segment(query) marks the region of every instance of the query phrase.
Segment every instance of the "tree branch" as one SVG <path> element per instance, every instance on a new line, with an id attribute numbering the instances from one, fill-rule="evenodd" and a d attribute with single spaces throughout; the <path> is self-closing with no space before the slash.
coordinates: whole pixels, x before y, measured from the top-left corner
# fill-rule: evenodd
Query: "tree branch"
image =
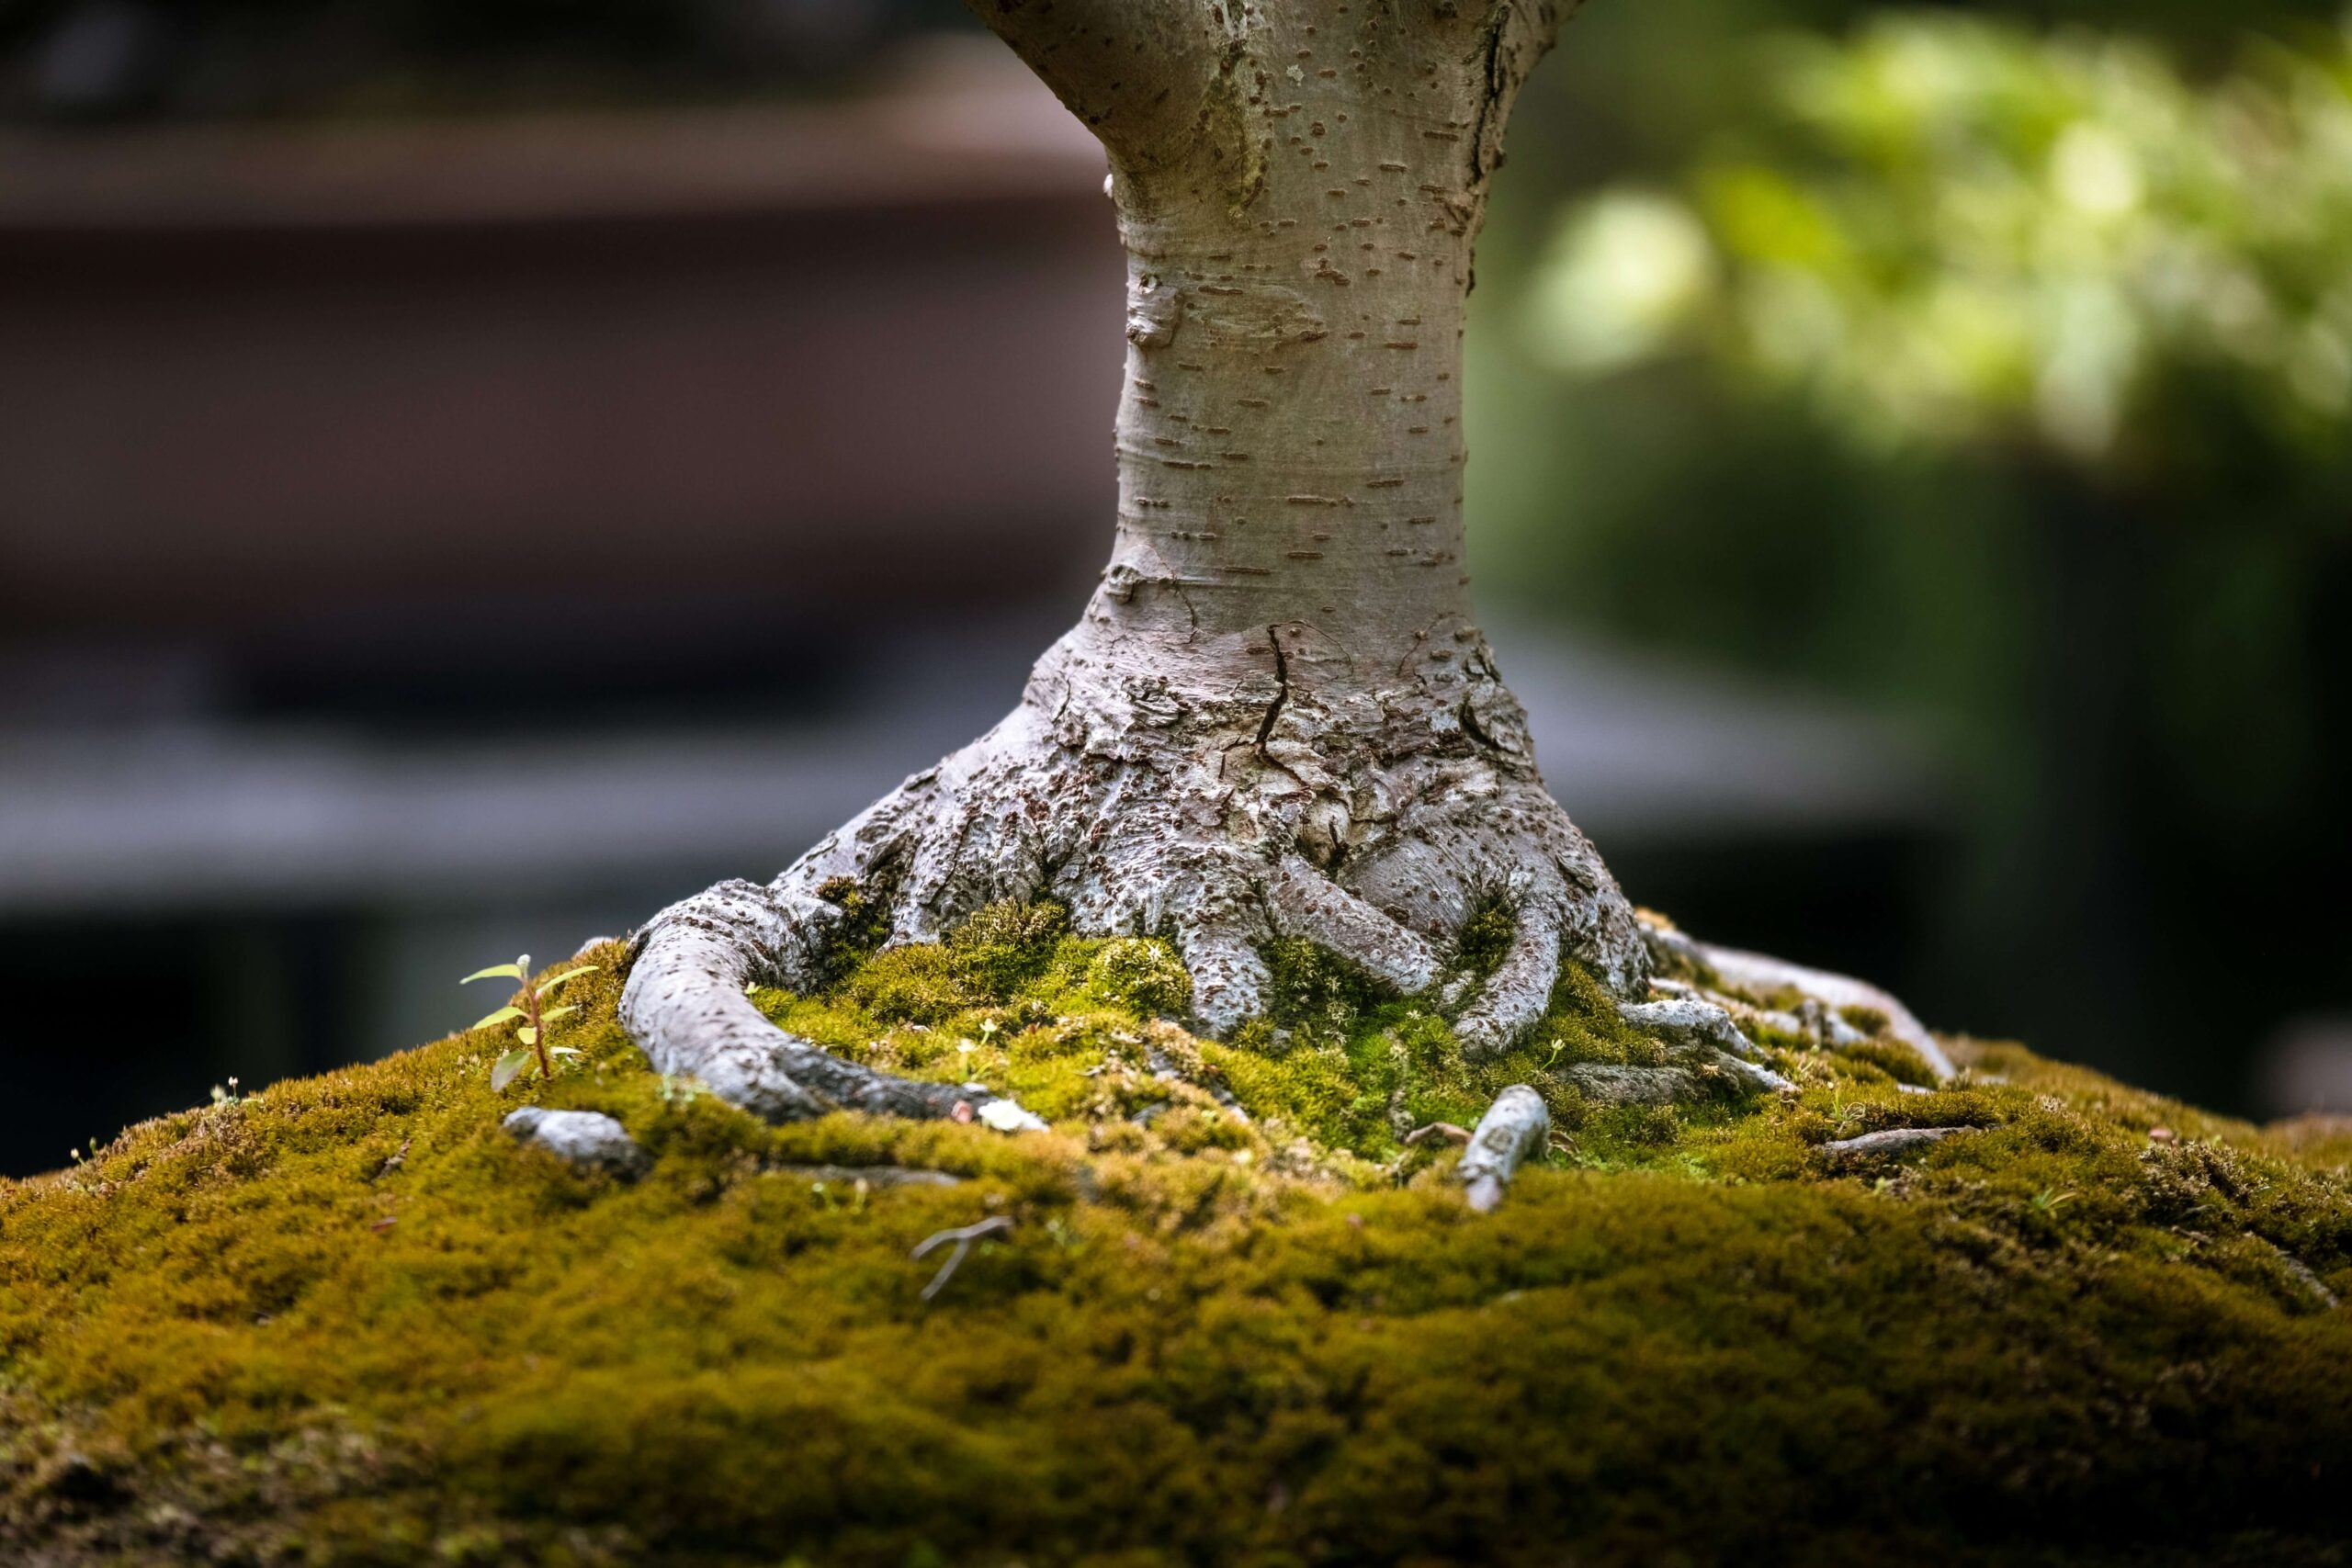
<path id="1" fill-rule="evenodd" d="M 1474 184 L 1481 186 L 1502 164 L 1505 129 L 1520 91 L 1540 60 L 1553 47 L 1566 18 L 1577 8 L 1578 0 L 1487 0 L 1478 5 L 1441 0 L 1441 17 L 1475 16 L 1476 24 L 1476 58 L 1483 75 L 1471 170 Z"/>
<path id="2" fill-rule="evenodd" d="M 1121 163 L 1156 163 L 1175 146 L 1175 134 L 1195 118 L 1217 57 L 1211 13 L 1223 14 L 1220 0 L 965 0 L 969 9 L 1010 46 Z"/>

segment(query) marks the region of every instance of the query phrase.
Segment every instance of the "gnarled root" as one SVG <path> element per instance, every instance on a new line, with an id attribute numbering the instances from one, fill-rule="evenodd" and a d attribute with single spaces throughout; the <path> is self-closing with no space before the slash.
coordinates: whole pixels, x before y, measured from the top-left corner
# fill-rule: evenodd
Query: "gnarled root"
<path id="1" fill-rule="evenodd" d="M 1849 1009 L 1875 1016 L 1888 1035 L 1916 1052 L 1939 1081 L 1951 1079 L 1958 1070 L 1935 1036 L 1892 994 L 1869 983 L 1761 954 L 1700 942 L 1649 911 L 1641 911 L 1640 927 L 1657 970 L 1710 976 L 1712 985 L 1666 978 L 1653 979 L 1651 987 L 1668 996 L 1657 1008 L 1697 1005 L 1722 1012 L 1737 1035 L 1736 1021 L 1747 1020 L 1834 1048 L 1859 1043 L 1869 1036 L 1842 1015 Z M 1753 999 L 1794 990 L 1801 998 L 1793 1010 L 1765 1007 Z"/>
<path id="2" fill-rule="evenodd" d="M 1164 935 L 1186 960 L 1197 1027 L 1220 1037 L 1264 1013 L 1270 976 L 1261 949 L 1282 936 L 1316 942 L 1407 995 L 1437 988 L 1470 918 L 1500 900 L 1515 914 L 1514 937 L 1492 975 L 1447 1002 L 1466 1053 L 1478 1056 L 1510 1045 L 1544 1014 L 1563 961 L 1580 960 L 1622 997 L 1641 996 L 1649 961 L 1631 910 L 1589 845 L 1541 785 L 1519 709 L 1494 674 L 1476 631 L 1453 625 L 1420 635 L 1406 665 L 1369 682 L 1354 660 L 1285 626 L 1201 662 L 1215 677 L 1181 681 L 1160 666 L 1131 667 L 1074 633 L 1041 661 L 1021 706 L 989 735 L 903 784 L 766 886 L 729 882 L 663 911 L 636 939 L 623 1023 L 662 1070 L 699 1076 L 720 1096 L 772 1119 L 791 1121 L 842 1107 L 930 1117 L 990 1103 L 981 1089 L 911 1084 L 843 1062 L 766 1022 L 743 994 L 754 981 L 806 990 L 823 981 L 827 952 L 844 933 L 844 887 L 887 916 L 888 943 L 929 941 L 988 903 L 1044 898 L 1063 902 L 1081 935 Z"/>
<path id="3" fill-rule="evenodd" d="M 1789 1081 L 1756 1060 L 1761 1055 L 1724 1006 L 1692 998 L 1671 997 L 1662 1001 L 1621 1004 L 1617 1011 L 1625 1021 L 1703 1058 L 1703 1064 L 1724 1073 L 1750 1091 L 1781 1091 L 1794 1088 Z"/>
<path id="4" fill-rule="evenodd" d="M 1739 1026 L 1746 1018 L 1794 1032 L 1850 1031 L 1838 1009 L 1869 1007 L 1941 1074 L 1951 1064 L 1894 998 L 1861 983 L 1694 942 L 1662 922 L 1640 924 L 1585 839 L 1542 788 L 1520 714 L 1466 626 L 1422 637 L 1419 654 L 1378 682 L 1296 628 L 1275 626 L 1261 645 L 1227 649 L 1219 678 L 1180 682 L 1160 667 L 1126 668 L 1075 633 L 1041 662 L 1021 706 L 991 733 L 890 794 L 765 886 L 731 881 L 666 909 L 636 937 L 622 1021 L 661 1070 L 699 1077 L 722 1098 L 779 1122 L 847 1108 L 917 1118 L 973 1114 L 1005 1130 L 1038 1123 L 981 1087 L 912 1083 L 847 1062 L 774 1027 L 745 996 L 751 983 L 815 989 L 854 919 L 859 942 L 923 942 L 992 902 L 1049 898 L 1064 903 L 1080 934 L 1166 936 L 1186 960 L 1195 1028 L 1223 1037 L 1265 1011 L 1270 976 L 1261 951 L 1277 937 L 1315 942 L 1405 994 L 1434 996 L 1474 1060 L 1510 1047 L 1544 1016 L 1563 963 L 1579 961 L 1622 1000 L 1627 1020 L 1674 1046 L 1681 1079 L 1729 1081 L 1748 1092 L 1787 1089 Z M 1498 902 L 1515 917 L 1499 964 L 1475 984 L 1454 965 L 1466 922 Z M 1808 1019 L 1765 1010 L 1753 997 L 1792 986 Z M 1648 976 L 1658 964 L 1714 979 L 1720 989 Z"/>
<path id="5" fill-rule="evenodd" d="M 869 1070 L 775 1028 L 750 1002 L 745 987 L 758 978 L 804 986 L 813 980 L 825 933 L 841 913 L 817 900 L 791 901 L 774 889 L 739 882 L 719 885 L 663 912 L 640 934 L 621 1010 L 625 1026 L 662 1071 L 698 1078 L 721 1098 L 771 1121 L 803 1120 L 844 1108 L 922 1118 L 951 1115 L 956 1104 L 981 1105 L 990 1097 L 973 1086 L 922 1084 Z"/>

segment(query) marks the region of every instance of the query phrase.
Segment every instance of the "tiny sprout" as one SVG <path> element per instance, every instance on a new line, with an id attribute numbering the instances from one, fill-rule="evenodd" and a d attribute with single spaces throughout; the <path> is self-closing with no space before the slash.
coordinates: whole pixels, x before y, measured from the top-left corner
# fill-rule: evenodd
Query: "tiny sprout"
<path id="1" fill-rule="evenodd" d="M 492 1092 L 500 1092 L 536 1061 L 543 1080 L 552 1077 L 551 1055 L 576 1057 L 581 1053 L 569 1047 L 548 1047 L 544 1039 L 554 1021 L 578 1010 L 574 1004 L 545 1009 L 543 1003 L 560 985 L 578 976 L 596 971 L 597 965 L 578 965 L 533 984 L 529 982 L 530 955 L 523 954 L 514 964 L 491 966 L 464 977 L 460 984 L 492 978 L 513 978 L 521 983 L 520 1004 L 508 1004 L 471 1025 L 476 1030 L 516 1021 L 515 1037 L 521 1044 L 499 1057 L 492 1070 Z"/>

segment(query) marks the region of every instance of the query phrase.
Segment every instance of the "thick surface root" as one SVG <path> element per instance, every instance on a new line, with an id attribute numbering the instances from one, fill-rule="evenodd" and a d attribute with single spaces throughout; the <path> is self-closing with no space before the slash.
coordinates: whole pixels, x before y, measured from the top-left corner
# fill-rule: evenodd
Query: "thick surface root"
<path id="1" fill-rule="evenodd" d="M 1661 918 L 1643 913 L 1642 931 L 1660 976 L 1685 973 L 1697 980 L 1653 979 L 1653 988 L 1675 998 L 1695 998 L 1724 1012 L 1736 1027 L 1741 1021 L 1810 1038 L 1827 1047 L 1857 1043 L 1874 1032 L 1859 1028 L 1843 1015 L 1850 1010 L 1871 1015 L 1885 1032 L 1915 1051 L 1939 1081 L 1951 1079 L 1958 1070 L 1940 1043 L 1897 998 L 1866 982 L 1765 955 L 1696 941 Z M 1797 998 L 1792 1007 L 1768 1006 L 1764 998 Z"/>
<path id="2" fill-rule="evenodd" d="M 901 786 L 765 886 L 729 882 L 663 911 L 639 936 L 622 1016 L 662 1070 L 698 1077 L 724 1097 L 775 1120 L 797 1120 L 839 1107 L 935 1116 L 986 1104 L 985 1093 L 898 1083 L 780 1033 L 743 997 L 749 983 L 810 988 L 844 948 L 927 941 L 990 903 L 1049 898 L 1064 904 L 1079 934 L 1165 936 L 1186 960 L 1195 1027 L 1222 1038 L 1266 1012 L 1271 978 L 1262 951 L 1282 937 L 1314 942 L 1403 994 L 1424 995 L 1447 982 L 1465 925 L 1498 904 L 1515 920 L 1509 951 L 1480 984 L 1455 983 L 1446 995 L 1465 1050 L 1476 1055 L 1509 1045 L 1542 1017 L 1563 962 L 1577 959 L 1628 999 L 1643 996 L 1649 958 L 1629 907 L 1587 840 L 1543 788 L 1518 707 L 1498 682 L 1475 630 L 1450 626 L 1421 638 L 1417 658 L 1374 690 L 1307 646 L 1252 663 L 1242 648 L 1217 678 L 1182 684 L 1161 670 L 1109 666 L 1076 634 L 1042 661 L 1022 705 L 989 735 Z"/>
<path id="3" fill-rule="evenodd" d="M 1305 644 L 1216 680 L 1181 684 L 1162 670 L 1117 668 L 1075 634 L 1041 661 L 1022 706 L 988 736 L 905 784 L 766 886 L 728 882 L 663 911 L 637 936 L 621 1018 L 661 1071 L 698 1077 L 723 1098 L 777 1122 L 851 1109 L 916 1117 L 983 1114 L 995 1126 L 1028 1124 L 978 1086 L 915 1084 L 863 1067 L 777 1030 L 745 998 L 751 984 L 817 989 L 846 958 L 876 946 L 931 941 L 989 904 L 1051 899 L 1065 906 L 1079 935 L 1166 937 L 1186 961 L 1195 1029 L 1221 1039 L 1267 1012 L 1272 977 L 1263 953 L 1278 939 L 1312 942 L 1400 994 L 1432 998 L 1474 1061 L 1510 1047 L 1543 1018 L 1565 962 L 1580 963 L 1624 1003 L 1627 1020 L 1678 1046 L 1688 1069 L 1725 1076 L 1748 1092 L 1785 1089 L 1740 1030 L 1741 1014 L 1781 1019 L 1727 991 L 1649 984 L 1654 961 L 1765 992 L 1796 987 L 1831 1021 L 1839 1008 L 1866 1005 L 1886 1015 L 1940 1072 L 1950 1065 L 1909 1014 L 1874 987 L 1696 943 L 1663 925 L 1644 929 L 1585 838 L 1543 788 L 1519 711 L 1467 626 L 1423 637 L 1417 659 L 1374 689 Z M 1474 966 L 1462 950 L 1466 928 L 1498 908 L 1510 918 L 1504 951 Z"/>
<path id="4" fill-rule="evenodd" d="M 766 975 L 812 976 L 810 965 L 841 912 L 813 900 L 796 908 L 778 898 L 775 889 L 729 882 L 666 910 L 644 934 L 624 1000 L 624 1021 L 661 1071 L 695 1077 L 722 1098 L 770 1121 L 797 1121 L 845 1108 L 912 1117 L 949 1116 L 958 1103 L 986 1102 L 985 1092 L 910 1081 L 873 1072 L 781 1032 L 761 1016 L 745 995 L 747 985 Z"/>

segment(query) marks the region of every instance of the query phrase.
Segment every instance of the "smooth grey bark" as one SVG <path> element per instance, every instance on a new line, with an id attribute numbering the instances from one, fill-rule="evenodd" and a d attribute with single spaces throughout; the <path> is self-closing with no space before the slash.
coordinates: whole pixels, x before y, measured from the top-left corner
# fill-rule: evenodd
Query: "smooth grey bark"
<path id="1" fill-rule="evenodd" d="M 630 1179 L 642 1174 L 651 1161 L 617 1120 L 603 1113 L 528 1107 L 510 1112 L 502 1123 L 511 1134 L 575 1166 L 602 1168 Z"/>
<path id="2" fill-rule="evenodd" d="M 1476 1212 L 1486 1213 L 1497 1207 L 1520 1167 L 1544 1151 L 1550 1131 L 1549 1111 L 1541 1097 L 1528 1085 L 1513 1085 L 1502 1091 L 1481 1119 L 1454 1173 L 1465 1188 L 1468 1205 Z"/>
<path id="3" fill-rule="evenodd" d="M 1579 960 L 1629 1003 L 1643 1000 L 1652 961 L 1631 908 L 1591 847 L 1543 786 L 1523 718 L 1470 615 L 1463 524 L 1462 338 L 1474 250 L 1512 101 L 1568 10 L 1551 0 L 971 0 L 976 9 L 1104 141 L 1128 267 L 1127 360 L 1115 431 L 1120 499 L 1111 559 L 1078 625 L 1039 660 L 1020 705 L 989 733 L 876 803 L 765 886 L 733 882 L 662 912 L 639 937 L 623 1021 L 663 1071 L 697 1074 L 723 1096 L 777 1119 L 842 1106 L 928 1116 L 987 1103 L 985 1090 L 902 1084 L 779 1033 L 744 998 L 746 981 L 816 985 L 846 886 L 887 902 L 892 942 L 924 941 L 990 901 L 1053 897 L 1081 933 L 1166 935 L 1192 971 L 1198 1027 L 1222 1035 L 1262 1011 L 1269 939 L 1306 937 L 1416 995 L 1438 982 L 1469 916 L 1498 899 L 1516 914 L 1517 936 L 1498 968 L 1473 996 L 1444 998 L 1467 1053 L 1501 1049 L 1542 1017 L 1563 959 Z"/>
<path id="4" fill-rule="evenodd" d="M 1965 1126 L 1890 1129 L 1820 1145 L 1820 1151 L 1830 1157 L 1851 1159 L 1900 1156 L 1930 1147 L 1949 1137 L 1975 1130 Z"/>
<path id="5" fill-rule="evenodd" d="M 1836 1010 L 1859 1009 L 1883 1018 L 1886 1032 L 1916 1052 L 1939 1080 L 1951 1078 L 1958 1070 L 1940 1043 L 1899 999 L 1879 987 L 1767 955 L 1701 942 L 1660 921 L 1645 924 L 1645 935 L 1657 956 L 1664 960 L 1681 959 L 1713 973 L 1719 984 L 1758 995 L 1792 989 L 1808 998 L 1810 1018 L 1776 1015 L 1714 996 L 1736 1015 L 1744 1011 L 1792 1033 L 1817 1033 L 1823 1044 L 1838 1045 L 1864 1038 L 1863 1032 L 1842 1021 Z"/>

